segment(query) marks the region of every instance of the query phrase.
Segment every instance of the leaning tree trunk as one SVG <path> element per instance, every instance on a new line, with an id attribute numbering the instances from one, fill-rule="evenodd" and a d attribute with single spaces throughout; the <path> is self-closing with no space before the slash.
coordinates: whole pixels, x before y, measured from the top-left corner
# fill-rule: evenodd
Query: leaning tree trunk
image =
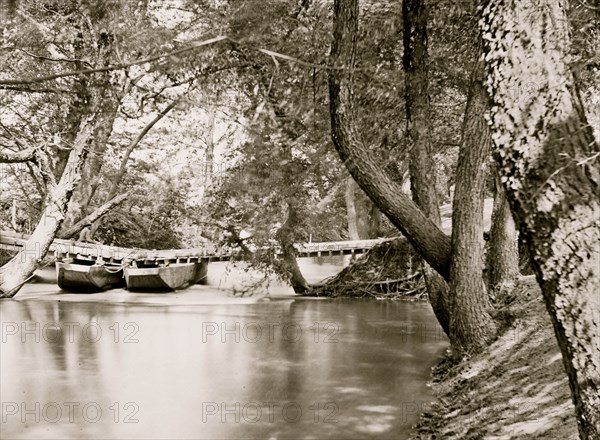
<path id="1" fill-rule="evenodd" d="M 71 195 L 80 177 L 81 168 L 86 156 L 88 140 L 93 129 L 91 121 L 93 116 L 85 118 L 81 125 L 68 159 L 68 166 L 64 167 L 62 175 L 58 183 L 49 189 L 41 219 L 32 234 L 23 247 L 10 261 L 0 268 L 0 298 L 12 298 L 38 267 L 40 262 L 45 256 L 64 218 Z"/>
<path id="2" fill-rule="evenodd" d="M 63 133 L 63 148 L 59 148 L 54 156 L 54 166 L 52 171 L 57 182 L 62 176 L 70 158 L 70 149 L 77 137 L 79 128 L 86 115 L 88 115 L 89 105 L 93 98 L 93 90 L 90 86 L 90 75 L 80 75 L 75 77 L 70 98 L 71 100 L 67 114 L 64 118 L 60 128 Z M 75 21 L 72 30 L 76 36 L 73 42 L 73 48 L 74 54 L 73 67 L 77 70 L 82 70 L 86 69 L 86 61 L 89 61 L 86 52 L 86 44 L 84 40 L 84 34 L 81 21 Z"/>
<path id="3" fill-rule="evenodd" d="M 353 109 L 352 82 L 352 70 L 355 65 L 358 23 L 358 0 L 335 0 L 334 5 L 334 31 L 331 54 L 333 68 L 329 70 L 330 111 L 333 143 L 340 156 L 353 178 L 377 206 L 408 239 L 420 255 L 437 271 L 448 279 L 450 271 L 450 239 L 433 221 L 428 218 L 402 190 L 401 186 L 396 182 L 377 165 L 369 152 L 368 148 L 362 141 L 357 129 L 356 116 Z"/>
<path id="4" fill-rule="evenodd" d="M 108 145 L 122 97 L 118 90 L 119 84 L 115 84 L 110 72 L 92 75 L 86 79 L 85 89 L 102 90 L 100 98 L 99 111 L 96 117 L 95 126 L 89 147 L 91 151 L 81 170 L 81 178 L 73 194 L 61 232 L 70 229 L 87 216 L 89 206 L 100 183 L 102 176 L 101 171 Z M 109 34 L 104 34 L 98 41 L 87 42 L 94 48 L 94 63 L 105 67 L 109 65 L 114 57 L 114 37 Z M 76 114 L 78 109 L 72 109 Z M 84 100 L 85 104 L 90 100 Z"/>
<path id="5" fill-rule="evenodd" d="M 435 166 L 433 161 L 431 133 L 432 133 L 430 100 L 429 95 L 427 29 L 427 7 L 424 0 L 405 0 L 402 4 L 403 30 L 403 43 L 404 47 L 403 62 L 405 81 L 405 103 L 407 123 L 407 136 L 410 147 L 409 168 L 412 197 L 418 207 L 439 227 L 441 220 L 434 176 Z M 448 334 L 450 321 L 447 296 L 448 286 L 444 279 L 423 260 L 421 264 L 432 309 L 444 331 Z"/>
<path id="6" fill-rule="evenodd" d="M 491 125 L 500 171 L 512 210 L 518 220 L 521 233 L 527 242 L 534 267 L 562 354 L 576 410 L 579 432 L 582 439 L 600 439 L 600 245 L 600 148 L 587 121 L 569 64 L 570 38 L 564 0 L 493 0 L 487 5 L 481 24 L 486 41 L 487 85 L 492 98 Z"/>
<path id="7" fill-rule="evenodd" d="M 109 139 L 112 133 L 114 123 L 120 103 L 117 94 L 113 88 L 116 87 L 106 80 L 103 84 L 104 90 L 104 94 L 94 131 L 90 145 L 91 152 L 82 169 L 81 174 L 81 178 L 72 196 L 63 227 L 65 230 L 70 228 L 87 215 L 89 206 L 96 190 L 100 182 L 101 174 L 101 169 L 104 162 L 104 158 L 107 148 Z"/>
<path id="8" fill-rule="evenodd" d="M 477 33 L 477 43 L 462 130 L 462 138 L 457 167 L 452 222 L 452 260 L 450 286 L 451 308 L 450 338 L 454 349 L 460 355 L 475 352 L 486 346 L 496 333 L 496 326 L 489 313 L 490 304 L 483 276 L 483 212 L 486 171 L 486 165 L 490 151 L 490 133 L 484 116 L 490 103 L 483 82 L 482 40 Z"/>
<path id="9" fill-rule="evenodd" d="M 297 252 L 294 245 L 295 230 L 299 223 L 298 214 L 293 202 L 288 202 L 288 214 L 285 222 L 277 233 L 277 238 L 280 244 L 282 253 L 282 258 L 276 267 L 280 273 L 284 274 L 288 278 L 295 293 L 300 294 L 306 293 L 310 288 L 299 267 L 297 260 Z"/>
<path id="10" fill-rule="evenodd" d="M 519 275 L 519 258 L 517 238 L 515 224 L 505 191 L 501 183 L 497 172 L 495 170 L 495 193 L 490 234 L 490 240 L 487 258 L 487 264 L 489 276 L 489 285 L 492 290 L 508 283 L 509 286 Z"/>

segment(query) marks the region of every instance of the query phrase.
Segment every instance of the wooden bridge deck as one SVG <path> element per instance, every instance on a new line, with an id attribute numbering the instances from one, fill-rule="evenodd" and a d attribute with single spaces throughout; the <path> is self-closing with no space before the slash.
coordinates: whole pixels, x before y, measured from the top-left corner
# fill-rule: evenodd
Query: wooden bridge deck
<path id="1" fill-rule="evenodd" d="M 240 256 L 239 250 L 210 243 L 198 248 L 189 249 L 151 250 L 111 246 L 67 240 L 55 239 L 50 248 L 49 254 L 60 260 L 71 258 L 90 259 L 94 260 L 99 259 L 116 263 L 121 263 L 125 261 L 139 261 L 192 262 L 201 260 L 214 261 L 225 261 Z M 296 245 L 299 257 L 306 257 L 344 255 L 350 255 L 364 253 L 376 245 L 390 239 L 375 239 L 371 240 L 346 241 L 313 243 L 300 243 Z M 23 250 L 29 235 L 6 231 L 0 231 L 0 248 L 15 251 Z M 26 252 L 39 253 L 39 245 Z M 274 248 L 277 254 L 281 253 L 280 249 Z"/>

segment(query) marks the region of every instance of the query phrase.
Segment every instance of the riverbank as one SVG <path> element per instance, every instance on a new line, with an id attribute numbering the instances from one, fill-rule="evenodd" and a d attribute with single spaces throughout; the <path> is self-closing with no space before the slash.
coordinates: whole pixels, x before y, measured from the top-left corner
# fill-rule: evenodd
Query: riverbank
<path id="1" fill-rule="evenodd" d="M 415 440 L 452 439 L 519 439 L 572 440 L 578 439 L 577 428 L 567 378 L 549 317 L 544 305 L 540 290 L 533 275 L 521 278 L 507 300 L 508 304 L 503 312 L 513 320 L 507 331 L 482 353 L 453 367 L 443 363 L 434 368 L 433 391 L 438 399 L 430 411 L 423 414 L 416 428 Z"/>

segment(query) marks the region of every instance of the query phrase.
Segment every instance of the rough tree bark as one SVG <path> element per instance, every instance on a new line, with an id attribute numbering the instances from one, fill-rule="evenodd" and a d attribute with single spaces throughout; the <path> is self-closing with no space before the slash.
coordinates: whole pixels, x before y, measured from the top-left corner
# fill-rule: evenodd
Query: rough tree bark
<path id="1" fill-rule="evenodd" d="M 513 217 L 504 188 L 503 188 L 498 175 L 495 170 L 495 193 L 491 227 L 489 248 L 487 258 L 487 264 L 489 276 L 489 285 L 492 290 L 504 284 L 513 282 L 519 275 L 519 258 L 517 238 L 515 223 Z"/>
<path id="2" fill-rule="evenodd" d="M 410 146 L 409 163 L 409 171 L 412 197 L 416 204 L 437 226 L 441 226 L 441 219 L 435 183 L 435 167 L 433 160 L 431 135 L 432 129 L 429 90 L 427 25 L 428 15 L 425 0 L 404 0 L 402 4 L 403 30 L 403 44 L 404 48 L 403 61 L 405 84 L 405 103 L 407 122 L 407 141 Z M 449 334 L 449 324 L 448 285 L 442 277 L 423 261 L 421 265 L 427 287 L 428 295 L 434 312 L 444 331 Z"/>
<path id="3" fill-rule="evenodd" d="M 0 268 L 0 298 L 12 298 L 38 267 L 48 250 L 64 218 L 71 195 L 80 177 L 81 168 L 87 154 L 88 140 L 93 130 L 92 116 L 87 116 L 82 122 L 68 159 L 68 165 L 64 167 L 62 175 L 58 183 L 50 188 L 45 203 L 45 207 L 41 219 L 33 232 L 23 247 L 10 261 Z"/>
<path id="4" fill-rule="evenodd" d="M 491 138 L 485 117 L 485 113 L 489 107 L 489 98 L 483 83 L 484 77 L 481 36 L 478 32 L 475 37 L 477 41 L 471 79 L 462 129 L 462 137 L 456 175 L 455 192 L 453 202 L 452 235 L 452 261 L 450 281 L 450 337 L 453 348 L 458 356 L 475 352 L 486 346 L 496 334 L 496 326 L 489 313 L 490 304 L 483 276 L 483 210 L 486 173 L 486 166 L 490 151 Z"/>
<path id="5" fill-rule="evenodd" d="M 434 269 L 448 280 L 450 271 L 450 240 L 415 204 L 407 195 L 403 194 L 400 186 L 376 164 L 358 133 L 352 95 L 352 70 L 355 65 L 358 22 L 358 0 L 343 1 L 337 0 L 334 3 L 334 33 L 331 54 L 332 63 L 334 67 L 329 73 L 330 111 L 333 143 L 340 156 L 353 178 L 377 206 L 408 239 L 413 246 Z"/>
<path id="6" fill-rule="evenodd" d="M 600 148 L 587 121 L 575 81 L 569 67 L 570 40 L 565 0 L 492 0 L 486 6 L 481 24 L 485 40 L 487 78 L 486 83 L 493 102 L 490 114 L 492 132 L 502 180 L 522 235 L 527 242 L 533 266 L 561 351 L 575 406 L 580 437 L 584 439 L 600 439 L 600 220 Z"/>

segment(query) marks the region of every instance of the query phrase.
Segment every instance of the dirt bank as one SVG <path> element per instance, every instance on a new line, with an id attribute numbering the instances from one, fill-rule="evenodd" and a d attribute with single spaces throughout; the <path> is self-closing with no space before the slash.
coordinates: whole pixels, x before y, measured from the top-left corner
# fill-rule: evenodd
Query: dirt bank
<path id="1" fill-rule="evenodd" d="M 432 410 L 423 415 L 416 429 L 417 433 L 413 438 L 421 440 L 444 439 L 522 439 L 569 440 L 578 438 L 574 409 L 570 396 L 569 388 L 560 353 L 538 286 L 533 276 L 520 278 L 516 287 L 506 298 L 507 305 L 504 314 L 515 318 L 507 331 L 484 352 L 455 366 L 442 363 L 434 371 L 433 391 L 440 401 L 432 405 Z"/>

